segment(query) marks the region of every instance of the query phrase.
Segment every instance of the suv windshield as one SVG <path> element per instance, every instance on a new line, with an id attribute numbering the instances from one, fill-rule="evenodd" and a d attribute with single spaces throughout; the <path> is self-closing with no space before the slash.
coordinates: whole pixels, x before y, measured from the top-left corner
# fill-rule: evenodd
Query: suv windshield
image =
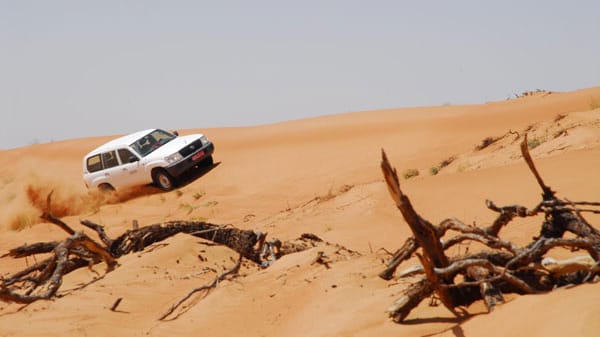
<path id="1" fill-rule="evenodd" d="M 142 137 L 129 145 L 143 158 L 158 148 L 167 143 L 176 137 L 175 135 L 170 133 L 163 130 L 157 129 Z"/>

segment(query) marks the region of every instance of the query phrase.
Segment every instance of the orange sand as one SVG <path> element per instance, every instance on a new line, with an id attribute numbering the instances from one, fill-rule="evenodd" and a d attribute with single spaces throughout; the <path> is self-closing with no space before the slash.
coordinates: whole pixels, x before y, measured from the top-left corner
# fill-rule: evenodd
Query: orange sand
<path id="1" fill-rule="evenodd" d="M 478 105 L 417 108 L 349 113 L 254 127 L 180 130 L 182 134 L 200 131 L 208 135 L 216 144 L 215 161 L 220 164 L 203 176 L 173 192 L 163 193 L 151 187 L 138 189 L 111 201 L 87 192 L 81 178 L 81 156 L 112 137 L 81 139 L 37 145 L 0 152 L 0 255 L 20 244 L 64 238 L 64 234 L 52 224 L 40 223 L 38 218 L 48 193 L 53 190 L 53 207 L 67 223 L 80 230 L 79 219 L 88 219 L 105 225 L 109 235 L 115 236 L 130 228 L 134 219 L 143 225 L 178 219 L 198 219 L 268 232 L 269 238 L 292 239 L 308 231 L 362 253 L 362 257 L 341 257 L 330 268 L 310 263 L 316 255 L 315 249 L 284 257 L 265 271 L 247 263 L 234 281 L 225 281 L 205 298 L 196 297 L 189 309 L 176 320 L 161 322 L 156 319 L 190 289 L 210 282 L 215 275 L 207 267 L 221 271 L 232 266 L 236 254 L 226 248 L 207 246 L 198 239 L 183 235 L 175 236 L 154 250 L 122 257 L 118 269 L 80 290 L 78 286 L 104 273 L 104 265 L 76 271 L 65 278 L 59 298 L 23 306 L 0 302 L 0 336 L 387 336 L 597 336 L 600 329 L 600 285 L 588 284 L 543 295 L 515 296 L 488 315 L 479 302 L 467 309 L 475 316 L 459 323 L 443 306 L 431 307 L 425 302 L 410 314 L 407 324 L 390 323 L 384 311 L 408 284 L 403 280 L 387 282 L 377 278 L 386 257 L 380 248 L 392 251 L 400 246 L 410 232 L 390 199 L 379 169 L 380 151 L 383 147 L 400 173 L 407 169 L 419 169 L 420 176 L 401 182 L 420 214 L 435 223 L 452 216 L 469 223 L 488 225 L 496 215 L 484 207 L 486 197 L 501 205 L 516 203 L 532 207 L 539 201 L 540 191 L 510 134 L 481 152 L 473 150 L 484 138 L 504 136 L 509 130 L 521 132 L 529 128 L 530 139 L 538 139 L 540 144 L 531 152 L 545 181 L 561 195 L 574 200 L 600 201 L 600 109 L 593 110 L 592 100 L 600 97 L 600 87 L 572 92 L 534 95 L 512 100 Z M 539 230 L 540 218 L 513 221 L 501 234 L 504 238 L 524 243 Z M 6 276 L 34 261 L 1 258 L 0 275 Z M 430 169 L 451 156 L 456 160 L 432 177 Z M 124 298 L 117 313 L 108 310 L 118 297 Z M 588 215 L 588 220 L 598 226 L 600 217 Z"/>

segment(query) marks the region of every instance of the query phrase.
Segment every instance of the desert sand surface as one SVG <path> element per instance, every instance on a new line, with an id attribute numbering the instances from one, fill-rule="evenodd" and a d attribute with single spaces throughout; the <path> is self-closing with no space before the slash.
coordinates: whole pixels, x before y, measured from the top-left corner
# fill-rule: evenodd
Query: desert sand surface
<path id="1" fill-rule="evenodd" d="M 434 224 L 451 217 L 486 227 L 497 216 L 485 207 L 485 198 L 501 205 L 519 204 L 533 208 L 540 200 L 541 191 L 522 158 L 510 131 L 528 134 L 539 143 L 530 151 L 543 178 L 559 195 L 574 200 L 600 201 L 600 106 L 600 87 L 563 93 L 543 92 L 509 100 L 476 105 L 409 108 L 339 114 L 252 127 L 202 129 L 201 119 L 180 134 L 203 132 L 215 142 L 215 168 L 169 193 L 150 186 L 120 193 L 119 199 L 108 202 L 87 191 L 80 176 L 82 155 L 116 135 L 34 145 L 0 152 L 0 255 L 24 243 L 64 239 L 66 234 L 55 226 L 39 219 L 48 194 L 53 191 L 53 212 L 76 230 L 85 230 L 78 222 L 85 218 L 105 226 L 109 236 L 116 236 L 131 228 L 134 219 L 142 226 L 172 220 L 200 220 L 267 232 L 270 239 L 293 240 L 303 233 L 314 233 L 333 245 L 318 248 L 333 258 L 329 266 L 311 263 L 317 254 L 316 248 L 285 256 L 264 270 L 250 262 L 244 263 L 237 278 L 223 281 L 206 296 L 196 296 L 178 318 L 159 322 L 159 316 L 191 289 L 211 282 L 217 273 L 233 266 L 236 253 L 225 247 L 209 245 L 201 239 L 180 234 L 142 252 L 121 257 L 117 268 L 94 282 L 89 282 L 104 274 L 105 264 L 80 269 L 65 276 L 58 298 L 26 305 L 0 302 L 0 336 L 469 336 L 597 336 L 600 329 L 600 284 L 586 284 L 541 295 L 512 296 L 489 315 L 481 302 L 467 308 L 470 318 L 458 320 L 443 306 L 430 306 L 426 300 L 400 325 L 389 320 L 385 311 L 411 280 L 384 281 L 376 275 L 384 269 L 387 252 L 397 249 L 411 233 L 389 195 L 379 167 L 382 147 L 399 172 L 416 168 L 420 175 L 400 182 L 419 213 Z M 503 238 L 522 244 L 538 233 L 542 217 L 515 220 L 500 233 Z M 0 257 L 0 275 L 5 277 L 34 263 L 33 259 L 16 259 Z M 481 150 L 475 149 L 488 136 L 499 140 Z M 433 176 L 430 170 L 449 158 L 452 162 Z M 586 215 L 588 221 L 600 228 L 600 216 Z M 123 298 L 117 312 L 109 310 L 117 298 Z M 336 243 L 352 251 L 336 254 Z M 569 254 L 557 249 L 557 257 Z M 418 263 L 411 259 L 403 267 Z"/>

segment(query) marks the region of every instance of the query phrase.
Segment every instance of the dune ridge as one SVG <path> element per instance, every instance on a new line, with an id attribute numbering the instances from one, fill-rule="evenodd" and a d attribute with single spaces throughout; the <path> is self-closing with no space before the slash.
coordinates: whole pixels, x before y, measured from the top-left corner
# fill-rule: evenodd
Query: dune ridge
<path id="1" fill-rule="evenodd" d="M 399 247 L 410 232 L 388 195 L 378 164 L 382 147 L 398 170 L 417 169 L 419 176 L 401 181 L 419 213 L 434 223 L 453 215 L 467 223 L 487 225 L 496 217 L 482 204 L 487 197 L 499 204 L 536 205 L 541 191 L 520 157 L 510 132 L 527 132 L 540 143 L 530 151 L 547 183 L 560 194 L 576 200 L 599 201 L 600 180 L 595 176 L 600 163 L 600 109 L 592 103 L 600 96 L 600 86 L 571 92 L 536 95 L 477 105 L 410 108 L 346 113 L 252 127 L 179 130 L 181 134 L 203 131 L 216 143 L 215 168 L 174 192 L 162 193 L 149 186 L 125 194 L 108 201 L 86 191 L 81 178 L 81 157 L 110 137 L 69 140 L 0 151 L 0 229 L 3 239 L 0 254 L 25 242 L 45 241 L 65 237 L 57 228 L 38 219 L 51 190 L 53 210 L 75 228 L 83 217 L 105 225 L 109 235 L 117 235 L 131 227 L 133 219 L 144 225 L 175 219 L 189 220 L 200 219 L 258 230 L 287 241 L 308 231 L 359 252 L 361 256 L 341 256 L 328 267 L 311 263 L 317 252 L 312 250 L 284 257 L 266 270 L 247 264 L 233 282 L 225 281 L 205 298 L 197 298 L 187 312 L 174 321 L 157 322 L 159 315 L 190 289 L 210 281 L 215 274 L 203 269 L 228 269 L 235 254 L 225 248 L 208 246 L 198 239 L 178 234 L 154 250 L 121 258 L 119 268 L 81 289 L 81 285 L 103 273 L 102 264 L 67 275 L 59 299 L 34 303 L 26 307 L 0 302 L 0 336 L 107 335 L 194 336 L 200 333 L 212 336 L 376 336 L 398 334 L 405 336 L 562 336 L 566 335 L 595 336 L 599 327 L 598 284 L 588 284 L 543 295 L 515 296 L 489 315 L 479 303 L 466 309 L 474 316 L 460 322 L 442 307 L 421 304 L 404 325 L 389 322 L 384 311 L 407 285 L 403 280 L 388 282 L 377 277 L 389 252 Z M 518 220 L 506 229 L 503 238 L 520 242 L 538 233 L 541 218 Z M 0 275 L 5 276 L 26 266 L 30 261 L 0 258 Z M 121 314 L 108 310 L 117 297 L 122 297 Z M 430 169 L 448 158 L 454 159 L 432 176 Z M 598 227 L 600 215 L 585 216 Z M 570 256 L 570 252 L 556 251 L 556 257 Z"/>

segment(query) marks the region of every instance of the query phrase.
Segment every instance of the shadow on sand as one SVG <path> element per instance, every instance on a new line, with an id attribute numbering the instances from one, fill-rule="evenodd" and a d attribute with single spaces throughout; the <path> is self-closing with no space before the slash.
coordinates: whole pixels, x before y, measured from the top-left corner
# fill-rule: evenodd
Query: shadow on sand
<path id="1" fill-rule="evenodd" d="M 124 202 L 146 196 L 164 193 L 168 193 L 155 186 L 152 183 L 144 186 L 134 187 L 126 190 L 120 191 L 109 197 L 102 204 L 112 204 Z M 174 189 L 178 189 L 188 185 L 207 174 L 222 163 L 218 162 L 210 165 L 200 165 L 192 169 L 181 176 L 177 180 L 177 187 Z"/>
<path id="2" fill-rule="evenodd" d="M 469 315 L 462 317 L 444 317 L 422 318 L 412 319 L 404 321 L 403 324 L 411 324 L 434 323 L 457 323 L 451 327 L 442 329 L 444 330 L 424 335 L 421 337 L 434 337 L 446 332 L 451 331 L 454 337 L 466 337 L 463 329 L 461 325 L 473 317 L 478 316 L 478 313 L 473 315 Z"/>
<path id="3" fill-rule="evenodd" d="M 217 162 L 210 165 L 203 165 L 201 164 L 195 168 L 187 172 L 178 178 L 178 184 L 177 188 L 181 188 L 186 186 L 190 184 L 196 180 L 202 177 L 208 173 L 221 164 L 221 162 Z"/>

